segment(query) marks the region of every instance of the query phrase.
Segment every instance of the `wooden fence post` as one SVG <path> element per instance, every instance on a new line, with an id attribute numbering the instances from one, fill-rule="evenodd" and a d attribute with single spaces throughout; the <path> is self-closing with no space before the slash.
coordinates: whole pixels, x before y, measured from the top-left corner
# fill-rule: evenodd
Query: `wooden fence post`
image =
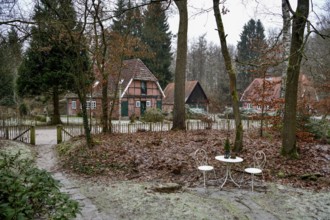
<path id="1" fill-rule="evenodd" d="M 62 141 L 62 125 L 57 125 L 57 144 L 60 144 Z"/>
<path id="2" fill-rule="evenodd" d="M 30 143 L 31 145 L 35 145 L 36 143 L 35 127 L 33 124 L 30 128 Z"/>

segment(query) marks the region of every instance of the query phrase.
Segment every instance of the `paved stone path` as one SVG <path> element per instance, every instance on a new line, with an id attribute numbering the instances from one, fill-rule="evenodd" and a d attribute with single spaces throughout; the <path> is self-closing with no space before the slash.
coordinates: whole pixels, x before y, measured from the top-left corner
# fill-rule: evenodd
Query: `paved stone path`
<path id="1" fill-rule="evenodd" d="M 82 208 L 81 213 L 77 216 L 76 220 L 95 220 L 112 219 L 108 216 L 103 216 L 104 214 L 100 213 L 90 199 L 80 193 L 79 188 L 69 177 L 62 172 L 57 171 L 56 166 L 57 160 L 54 147 L 56 143 L 56 128 L 51 128 L 36 129 L 36 141 L 38 156 L 37 161 L 37 165 L 40 169 L 44 169 L 51 173 L 53 177 L 61 182 L 62 186 L 61 191 L 68 193 L 71 197 L 73 199 L 79 202 Z"/>

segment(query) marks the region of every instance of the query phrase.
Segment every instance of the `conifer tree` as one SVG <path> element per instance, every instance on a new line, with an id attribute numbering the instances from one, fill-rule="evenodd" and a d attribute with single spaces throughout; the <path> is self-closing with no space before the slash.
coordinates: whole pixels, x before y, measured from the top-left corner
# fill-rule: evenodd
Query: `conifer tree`
<path id="1" fill-rule="evenodd" d="M 147 44 L 153 54 L 152 58 L 148 58 L 142 59 L 151 71 L 158 79 L 160 81 L 160 85 L 164 88 L 172 79 L 172 75 L 169 69 L 171 62 L 172 57 L 171 48 L 171 33 L 169 30 L 169 25 L 168 23 L 164 5 L 160 2 L 159 2 L 148 5 L 147 9 L 144 13 L 144 22 L 142 30 L 142 39 L 145 44 Z"/>
<path id="2" fill-rule="evenodd" d="M 43 95 L 51 97 L 53 102 L 53 112 L 52 123 L 55 124 L 61 123 L 59 108 L 59 98 L 62 93 L 72 88 L 74 84 L 72 71 L 72 67 L 76 54 L 68 36 L 66 34 L 63 25 L 72 29 L 76 29 L 76 15 L 71 0 L 59 1 L 43 0 L 35 6 L 34 13 L 34 19 L 36 24 L 32 29 L 31 34 L 32 38 L 19 71 L 19 75 L 17 83 L 19 93 L 24 96 L 31 95 Z"/>
<path id="3" fill-rule="evenodd" d="M 252 66 L 257 62 L 260 57 L 260 52 L 261 48 L 263 48 L 266 43 L 265 41 L 264 28 L 260 20 L 256 21 L 252 18 L 248 23 L 244 25 L 243 30 L 240 36 L 240 40 L 237 45 L 237 58 L 238 64 L 237 89 L 239 93 L 242 93 L 251 82 L 252 82 L 253 78 L 257 77 L 255 73 L 256 73 L 256 67 Z"/>
<path id="4" fill-rule="evenodd" d="M 125 19 L 126 15 L 125 13 L 127 10 L 126 0 L 117 0 L 115 8 L 114 19 L 113 18 L 112 30 L 117 32 L 123 36 L 126 30 L 124 23 L 125 23 Z"/>
<path id="5" fill-rule="evenodd" d="M 141 12 L 139 7 L 135 7 L 132 3 L 131 0 L 117 0 L 115 12 L 115 18 L 113 19 L 112 30 L 118 33 L 124 37 L 124 36 L 129 35 L 131 36 L 141 38 L 142 18 Z"/>

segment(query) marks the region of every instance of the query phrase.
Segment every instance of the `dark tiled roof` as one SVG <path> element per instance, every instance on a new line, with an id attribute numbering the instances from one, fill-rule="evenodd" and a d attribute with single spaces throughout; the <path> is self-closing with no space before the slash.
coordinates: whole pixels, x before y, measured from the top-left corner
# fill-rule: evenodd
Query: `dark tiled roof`
<path id="1" fill-rule="evenodd" d="M 174 104 L 174 91 L 175 83 L 169 83 L 166 87 L 164 91 L 165 97 L 165 98 L 163 101 L 164 104 Z M 187 101 L 187 100 L 193 91 L 196 86 L 197 86 L 198 82 L 199 81 L 186 81 L 185 86 L 185 101 Z"/>

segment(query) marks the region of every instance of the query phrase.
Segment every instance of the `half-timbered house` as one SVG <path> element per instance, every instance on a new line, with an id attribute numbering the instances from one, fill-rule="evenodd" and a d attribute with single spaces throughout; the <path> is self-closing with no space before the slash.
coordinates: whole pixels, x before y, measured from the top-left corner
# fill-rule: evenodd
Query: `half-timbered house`
<path id="1" fill-rule="evenodd" d="M 157 79 L 140 59 L 123 60 L 123 65 L 120 72 L 119 77 L 117 80 L 110 77 L 108 87 L 109 104 L 110 106 L 114 104 L 114 108 L 111 117 L 115 119 L 121 117 L 129 117 L 133 115 L 140 117 L 149 108 L 162 108 L 162 101 L 165 96 Z M 93 86 L 91 93 L 88 95 L 87 104 L 87 109 L 95 116 L 100 116 L 102 113 L 101 103 L 102 93 L 101 83 L 97 80 Z M 67 111 L 68 115 L 77 115 L 80 111 L 80 104 L 76 94 L 67 94 Z M 120 106 L 116 103 L 121 103 Z"/>

